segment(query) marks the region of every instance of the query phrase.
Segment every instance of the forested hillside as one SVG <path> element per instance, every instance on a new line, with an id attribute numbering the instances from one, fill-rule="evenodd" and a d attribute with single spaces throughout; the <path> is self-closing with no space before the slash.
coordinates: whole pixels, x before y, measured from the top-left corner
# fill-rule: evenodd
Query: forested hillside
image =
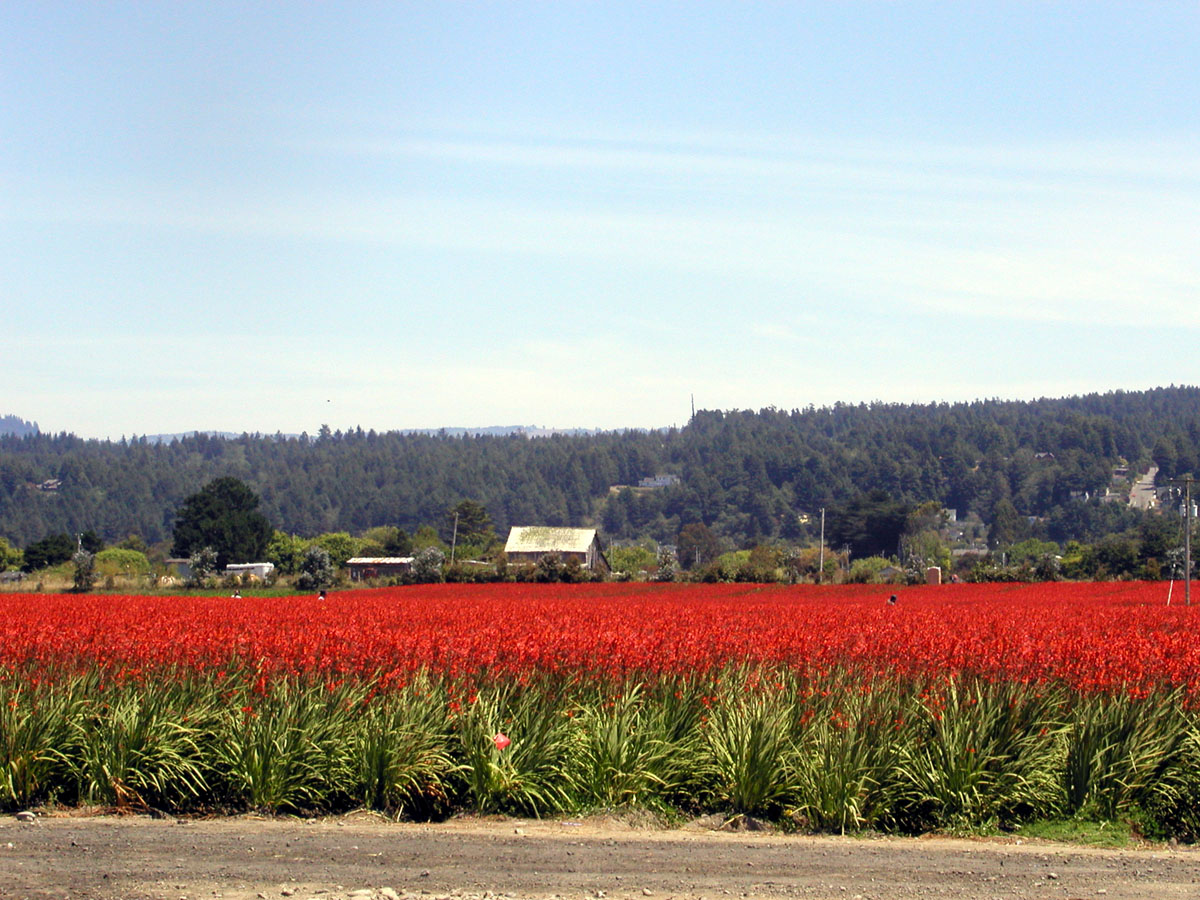
<path id="1" fill-rule="evenodd" d="M 1171 388 L 1024 402 L 985 401 L 928 405 L 862 404 L 792 410 L 700 412 L 682 429 L 544 437 L 320 431 L 315 437 L 243 436 L 234 439 L 197 435 L 165 443 L 140 439 L 112 442 L 38 433 L 0 437 L 0 535 L 21 546 L 51 533 L 93 531 L 110 542 L 135 533 L 151 543 L 170 537 L 174 516 L 183 499 L 217 476 L 236 476 L 262 496 L 261 509 L 280 530 L 305 535 L 390 524 L 410 529 L 444 522 L 446 509 L 464 498 L 476 499 L 488 509 L 500 534 L 512 523 L 598 524 L 610 538 L 649 536 L 672 542 L 682 526 L 701 521 L 734 544 L 749 545 L 773 538 L 801 539 L 811 535 L 802 517 L 876 490 L 909 504 L 929 500 L 990 521 L 1002 500 L 1022 516 L 1039 516 L 1050 539 L 1089 538 L 1130 525 L 1137 515 L 1120 504 L 1084 500 L 1109 488 L 1118 464 L 1142 470 L 1154 461 L 1164 477 L 1200 470 L 1200 387 Z M 678 483 L 656 490 L 615 490 L 656 474 L 678 475 Z"/>

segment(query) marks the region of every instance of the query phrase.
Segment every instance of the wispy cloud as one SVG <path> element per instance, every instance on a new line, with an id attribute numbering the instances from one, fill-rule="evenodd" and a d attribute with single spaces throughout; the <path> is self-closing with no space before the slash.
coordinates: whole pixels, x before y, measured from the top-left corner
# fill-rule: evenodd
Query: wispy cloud
<path id="1" fill-rule="evenodd" d="M 395 156 L 480 169 L 517 166 L 537 172 L 570 168 L 588 185 L 617 185 L 629 171 L 648 176 L 655 189 L 640 194 L 608 189 L 581 201 L 558 189 L 507 196 L 461 186 L 447 175 L 448 191 L 438 196 L 403 186 L 364 194 L 319 183 L 300 192 L 281 184 L 265 185 L 256 196 L 193 185 L 66 183 L 23 193 L 18 185 L 3 218 L 97 225 L 113 224 L 258 238 L 383 245 L 409 250 L 530 257 L 557 266 L 600 264 L 640 272 L 662 272 L 689 278 L 729 278 L 766 286 L 763 297 L 800 293 L 819 303 L 852 302 L 865 309 L 902 303 L 911 310 L 1035 322 L 1097 321 L 1112 324 L 1138 323 L 1147 305 L 1189 327 L 1200 327 L 1200 263 L 1189 236 L 1200 233 L 1200 158 L 1187 141 L 995 147 L 848 144 L 714 140 L 688 148 L 670 140 L 618 142 L 557 140 L 525 141 L 423 137 L 319 142 L 321 152 Z M 710 178 L 702 197 L 688 178 Z"/>
<path id="2" fill-rule="evenodd" d="M 286 145 L 289 149 L 352 157 L 375 156 L 515 167 L 722 174 L 780 180 L 847 177 L 868 181 L 877 176 L 891 182 L 903 174 L 944 187 L 957 185 L 996 186 L 1010 191 L 1024 176 L 1039 180 L 1047 176 L 1139 182 L 1161 180 L 1200 186 L 1200 132 L 1124 140 L 1100 139 L 1048 139 L 974 143 L 828 137 L 811 135 L 708 132 L 644 128 L 639 131 L 612 131 L 589 126 L 569 128 L 525 124 L 511 132 L 477 130 L 446 122 L 407 128 L 398 136 L 396 122 L 380 120 L 364 134 L 362 123 L 350 125 L 336 137 L 295 140 Z M 330 123 L 310 123 L 313 128 L 330 127 Z"/>

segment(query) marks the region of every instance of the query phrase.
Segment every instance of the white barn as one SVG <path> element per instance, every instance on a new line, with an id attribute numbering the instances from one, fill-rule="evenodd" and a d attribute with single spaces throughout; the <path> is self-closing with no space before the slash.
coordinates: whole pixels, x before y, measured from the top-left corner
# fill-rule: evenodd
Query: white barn
<path id="1" fill-rule="evenodd" d="M 517 564 L 535 564 L 543 557 L 549 554 L 557 554 L 564 563 L 574 559 L 591 571 L 605 573 L 609 572 L 609 566 L 601 550 L 596 529 L 546 526 L 512 526 L 505 548 L 505 553 L 509 562 Z"/>

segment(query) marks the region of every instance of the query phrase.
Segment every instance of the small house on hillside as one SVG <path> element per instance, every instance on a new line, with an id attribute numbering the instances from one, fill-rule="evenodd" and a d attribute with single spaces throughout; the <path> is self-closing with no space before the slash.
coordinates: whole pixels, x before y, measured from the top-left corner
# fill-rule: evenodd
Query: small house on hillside
<path id="1" fill-rule="evenodd" d="M 659 475 L 644 477 L 638 482 L 638 487 L 650 489 L 662 489 L 678 485 L 681 481 L 680 476 L 675 474 L 659 474 Z"/>
<path id="2" fill-rule="evenodd" d="M 393 577 L 402 575 L 412 570 L 413 557 L 355 557 L 346 560 L 346 567 L 351 581 L 367 580 L 382 577 Z"/>
<path id="3" fill-rule="evenodd" d="M 573 559 L 592 572 L 608 573 L 610 569 L 601 551 L 596 529 L 543 526 L 512 526 L 505 548 L 505 553 L 510 564 L 535 564 L 543 557 L 549 554 L 557 554 L 565 564 Z"/>

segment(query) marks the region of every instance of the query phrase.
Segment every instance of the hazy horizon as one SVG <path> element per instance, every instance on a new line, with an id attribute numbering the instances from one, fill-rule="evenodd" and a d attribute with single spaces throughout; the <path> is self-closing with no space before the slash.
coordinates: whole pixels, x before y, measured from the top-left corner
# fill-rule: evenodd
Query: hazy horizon
<path id="1" fill-rule="evenodd" d="M 157 440 L 190 436 L 197 433 L 234 438 L 244 435 L 270 437 L 280 434 L 291 439 L 305 434 L 314 438 L 323 426 L 328 425 L 333 432 L 365 431 L 437 434 L 442 431 L 456 435 L 461 433 L 492 434 L 523 432 L 532 433 L 589 433 L 666 430 L 685 426 L 691 418 L 690 414 L 681 422 L 649 426 L 621 425 L 609 428 L 581 425 L 556 426 L 533 423 L 506 425 L 468 425 L 456 424 L 413 427 L 380 427 L 361 422 L 338 426 L 325 422 L 292 430 L 251 428 L 242 430 L 195 428 L 172 431 L 153 431 L 107 435 L 88 435 L 71 428 L 43 429 L 36 417 L 27 419 L 19 414 L 0 412 L 0 423 L 7 416 L 37 427 L 41 434 L 68 433 L 80 438 L 119 441 L 123 439 L 144 438 Z M 835 401 L 829 404 L 813 404 L 814 409 L 828 409 L 840 404 L 857 406 L 896 405 L 931 406 L 946 403 L 950 405 L 980 403 L 1034 403 L 1045 400 L 1066 400 L 1092 395 L 1193 388 L 1193 384 L 1171 384 L 1139 389 L 1115 388 L 1103 391 L 1091 391 L 1073 394 L 1024 398 L 1006 397 L 980 397 L 950 401 L 940 400 L 918 401 Z M 695 413 L 708 412 L 728 413 L 742 411 L 757 412 L 771 408 L 787 411 L 803 411 L 808 407 L 773 407 L 769 405 L 723 409 L 705 408 L 697 405 Z"/>

